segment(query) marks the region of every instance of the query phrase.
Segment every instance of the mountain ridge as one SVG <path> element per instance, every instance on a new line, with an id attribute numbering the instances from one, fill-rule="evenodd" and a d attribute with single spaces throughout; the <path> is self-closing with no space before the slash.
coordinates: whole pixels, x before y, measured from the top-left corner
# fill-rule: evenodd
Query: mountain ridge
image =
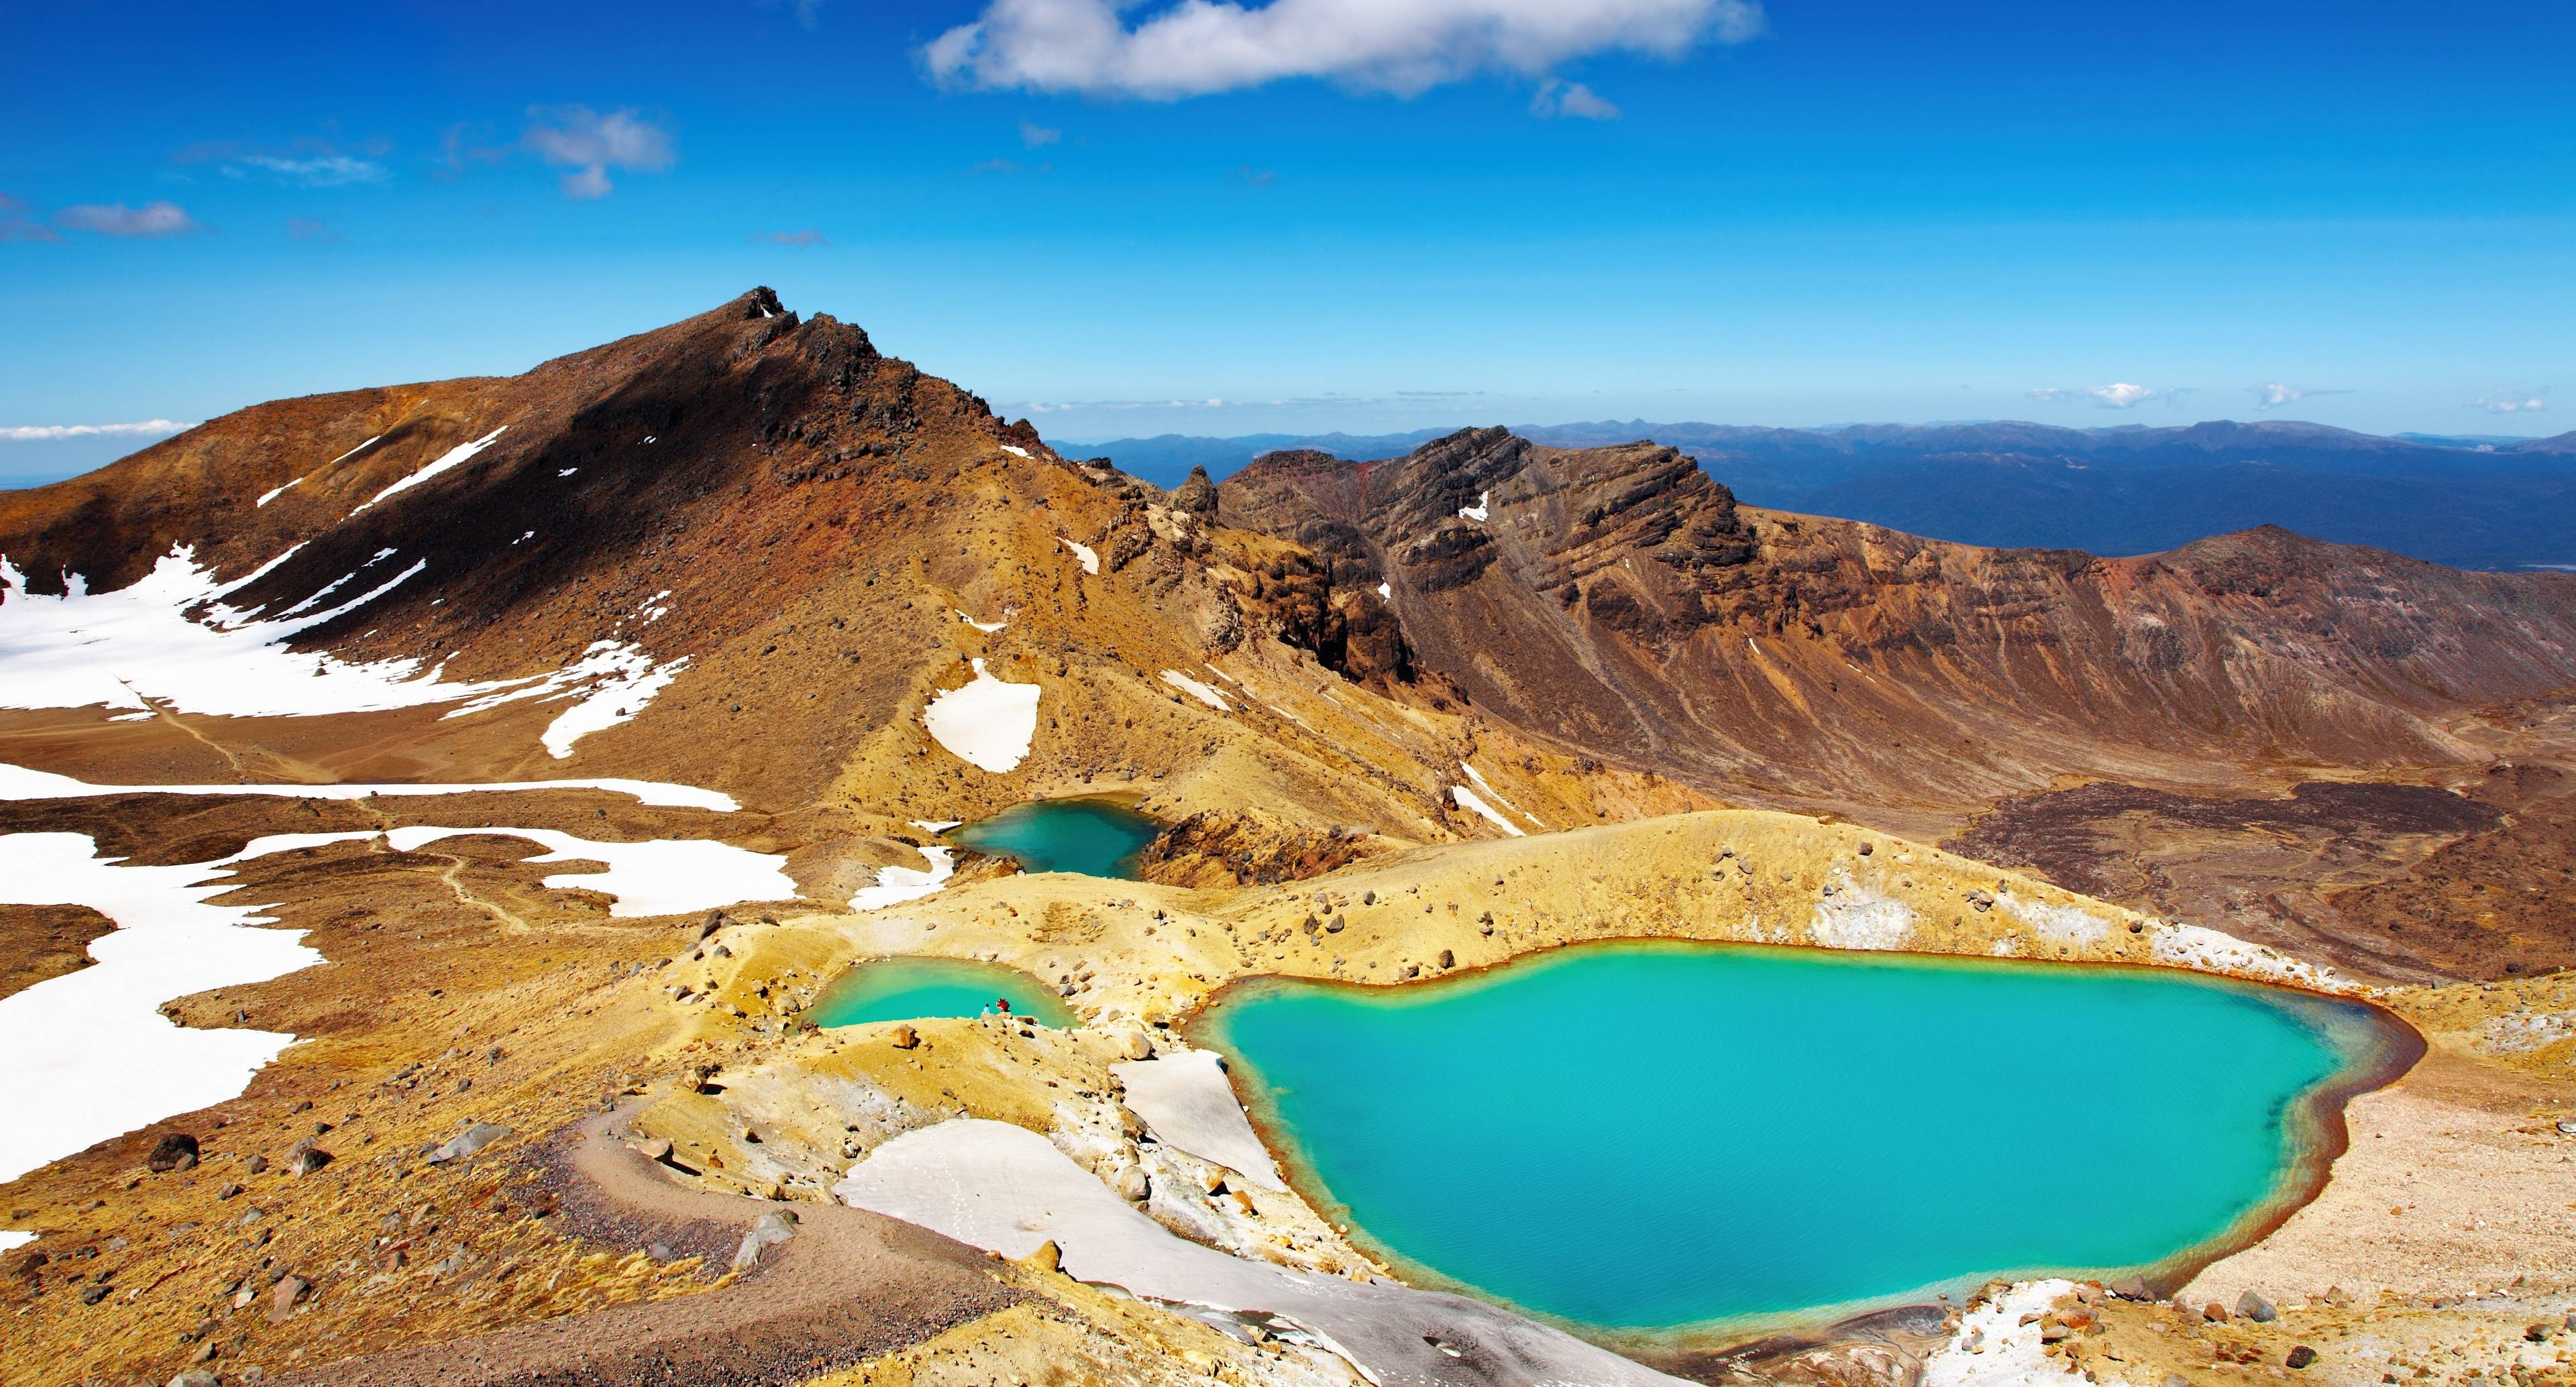
<path id="1" fill-rule="evenodd" d="M 2467 440 L 2459 447 L 2370 435 L 2299 421 L 2212 421 L 2190 425 L 2078 429 L 2016 421 L 1922 425 L 1850 425 L 1817 429 L 1607 420 L 1511 429 L 1532 441 L 1559 447 L 1603 446 L 1646 439 L 1678 448 L 1711 468 L 1750 503 L 1806 513 L 1847 516 L 1930 537 L 1995 547 L 2065 547 L 2116 555 L 2166 551 L 2203 536 L 2273 523 L 2331 540 L 2374 546 L 2454 566 L 2508 570 L 2576 562 L 2576 470 L 2566 466 L 2576 433 L 2502 444 Z M 1191 464 L 1224 477 L 1274 448 L 1314 448 L 1357 461 L 1399 455 L 1427 441 L 1418 433 L 1332 440 L 1262 436 L 1237 442 L 1177 437 L 1090 446 L 1168 486 Z"/>

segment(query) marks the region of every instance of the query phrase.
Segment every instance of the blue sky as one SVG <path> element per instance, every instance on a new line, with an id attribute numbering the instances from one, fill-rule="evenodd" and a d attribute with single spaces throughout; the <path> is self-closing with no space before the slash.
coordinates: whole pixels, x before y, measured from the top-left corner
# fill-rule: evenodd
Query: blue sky
<path id="1" fill-rule="evenodd" d="M 2576 388 L 2576 7 L 2561 3 L 1897 4 L 1828 0 L 1273 0 L 1252 10 L 1082 1 L 342 4 L 20 7 L 0 72 L 0 430 L 195 420 L 266 398 L 395 381 L 505 371 L 687 314 L 763 282 L 1065 439 L 1645 416 L 1779 424 L 2011 417 L 2084 425 L 2295 416 L 2377 431 L 2562 432 Z M 126 451 L 140 435 L 0 438 L 0 474 Z"/>

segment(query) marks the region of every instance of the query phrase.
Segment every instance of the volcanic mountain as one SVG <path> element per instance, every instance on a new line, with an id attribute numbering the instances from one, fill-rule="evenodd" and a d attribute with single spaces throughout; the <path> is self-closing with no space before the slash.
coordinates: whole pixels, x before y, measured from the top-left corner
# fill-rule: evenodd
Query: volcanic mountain
<path id="1" fill-rule="evenodd" d="M 769 810 L 855 812 L 895 836 L 906 818 L 960 819 L 1042 795 L 1131 789 L 1177 820 L 1210 810 L 1260 815 L 1267 847 L 1294 860 L 1340 827 L 1430 841 L 1478 831 L 1446 792 L 1476 742 L 1472 718 L 1438 682 L 1380 682 L 1398 701 L 1347 690 L 1303 651 L 1400 664 L 1392 625 L 1352 627 L 1306 552 L 1255 533 L 1227 532 L 1125 475 L 1058 457 L 1025 422 L 1008 425 L 968 392 L 879 353 L 863 331 L 824 315 L 800 319 L 763 288 L 691 319 L 504 378 L 468 379 L 277 401 L 226 415 L 83 478 L 0 497 L 0 649 L 0 725 L 80 754 L 47 766 L 122 780 L 512 778 L 615 774 L 707 785 Z M 1037 695 L 1036 719 L 1020 746 L 964 764 L 928 735 L 925 708 L 961 685 L 1001 699 Z M 1575 778 L 1529 794 L 1587 820 L 1707 801 L 1635 775 Z"/>
<path id="2" fill-rule="evenodd" d="M 1581 450 L 1545 448 L 1500 430 L 1463 431 L 1396 461 L 1355 466 L 1316 454 L 1271 454 L 1219 487 L 1223 520 L 1293 538 L 1333 559 L 1335 583 L 1362 590 L 1382 584 L 1424 666 L 1456 681 L 1478 708 L 1611 759 L 1681 769 L 1706 782 L 1839 807 L 1972 803 L 2070 775 L 2139 775 L 2189 762 L 2392 764 L 2475 757 L 2452 719 L 2465 710 L 2576 686 L 2576 575 L 2467 574 L 2378 552 L 2321 544 L 2272 527 L 2200 541 L 2165 555 L 2113 560 L 2065 550 L 1988 550 L 1928 541 L 1863 524 L 1749 509 L 1676 450 L 1650 443 Z"/>

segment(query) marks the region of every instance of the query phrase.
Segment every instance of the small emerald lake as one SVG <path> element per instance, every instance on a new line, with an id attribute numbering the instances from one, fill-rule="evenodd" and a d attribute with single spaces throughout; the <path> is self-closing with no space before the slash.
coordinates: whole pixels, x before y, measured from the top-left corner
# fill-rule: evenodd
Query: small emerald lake
<path id="1" fill-rule="evenodd" d="M 889 958 L 859 964 L 830 984 L 816 1000 L 810 1017 L 818 1027 L 832 1027 L 924 1018 L 975 1017 L 992 1008 L 996 1000 L 1007 1000 L 1011 1011 L 1050 1027 L 1068 1027 L 1077 1023 L 1071 1011 L 1036 979 L 1020 971 L 996 964 L 939 958 Z"/>
<path id="2" fill-rule="evenodd" d="M 987 853 L 1012 857 L 1028 872 L 1068 872 L 1103 877 L 1134 879 L 1135 856 L 1161 832 L 1161 823 L 1111 800 L 1085 797 L 1034 801 L 1017 805 L 989 818 L 948 831 L 944 836 L 950 841 Z"/>
<path id="3" fill-rule="evenodd" d="M 1990 1275 L 2175 1269 L 2303 1201 L 2340 1139 L 2340 1101 L 2411 1063 L 2413 1042 L 2358 1004 L 2165 972 L 1650 942 L 1579 947 L 1436 984 L 1384 989 L 1266 978 L 1227 990 L 1193 1029 L 1236 1059 L 1235 1085 L 1311 1200 L 1410 1272 L 1614 1337 L 1728 1331 L 1962 1288 Z"/>

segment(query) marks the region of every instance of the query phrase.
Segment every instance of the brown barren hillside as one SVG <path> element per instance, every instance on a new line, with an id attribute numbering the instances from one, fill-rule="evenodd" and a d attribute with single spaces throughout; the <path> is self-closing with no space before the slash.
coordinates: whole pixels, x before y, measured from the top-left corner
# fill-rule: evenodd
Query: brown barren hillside
<path id="1" fill-rule="evenodd" d="M 2452 724 L 2461 711 L 2576 687 L 2576 575 L 2474 574 L 2265 529 L 2207 539 L 2168 554 L 2109 560 L 2071 551 L 1979 549 L 1857 524 L 1746 508 L 1678 452 L 1648 443 L 1560 451 L 1493 429 L 1460 432 L 1401 459 L 1355 466 L 1314 454 L 1271 454 L 1220 487 L 1225 520 L 1297 539 L 1332 557 L 1338 581 L 1358 593 L 1382 583 L 1425 667 L 1458 681 L 1478 707 L 1609 758 L 1675 769 L 1703 783 L 1825 805 L 1970 804 L 2065 777 L 2170 774 L 2190 761 L 2294 761 L 2359 766 L 2473 759 L 2479 752 Z"/>
<path id="2" fill-rule="evenodd" d="M 1006 424 L 970 393 L 878 352 L 865 333 L 826 315 L 800 319 L 763 288 L 694 318 L 502 377 L 281 400 L 219 418 L 81 479 L 0 497 L 0 555 L 27 577 L 0 604 L 130 588 L 176 549 L 235 589 L 222 602 L 252 616 L 345 613 L 290 635 L 289 645 L 352 662 L 412 659 L 450 683 L 527 678 L 602 665 L 603 713 L 577 740 L 548 735 L 565 699 L 423 706 L 316 716 L 216 715 L 86 649 L 104 687 L 137 687 L 160 719 L 109 725 L 97 709 L 0 698 L 0 735 L 19 762 L 99 780 L 483 779 L 618 774 L 721 788 L 763 808 L 929 819 L 970 818 L 1025 798 L 1090 791 L 1141 795 L 1166 816 L 1255 814 L 1262 828 L 1216 832 L 1234 861 L 1296 863 L 1335 835 L 1430 841 L 1491 831 L 1445 794 L 1483 733 L 1443 683 L 1413 680 L 1391 627 L 1353 631 L 1332 606 L 1312 555 L 1259 534 L 1230 532 L 1116 471 L 1059 458 L 1025 423 Z M 1005 771 L 962 763 L 924 733 L 925 706 L 974 677 L 974 660 L 995 679 L 1041 691 L 1028 756 Z M 1533 806 L 1583 821 L 1706 805 L 1707 799 L 1645 776 L 1580 777 L 1504 735 L 1488 754 L 1509 757 Z M 1320 647 L 1337 662 L 1377 652 L 1377 695 L 1346 685 L 1305 653 Z"/>

